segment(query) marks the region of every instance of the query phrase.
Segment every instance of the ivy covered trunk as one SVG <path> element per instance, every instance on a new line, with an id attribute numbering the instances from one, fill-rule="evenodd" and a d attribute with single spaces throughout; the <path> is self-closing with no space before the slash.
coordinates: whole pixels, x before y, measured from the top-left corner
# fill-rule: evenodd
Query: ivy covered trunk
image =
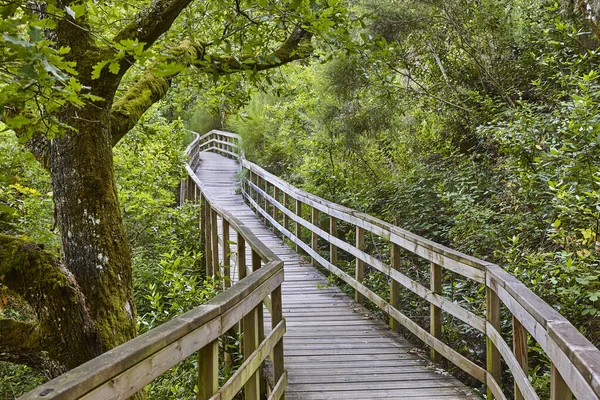
<path id="1" fill-rule="evenodd" d="M 74 275 L 86 300 L 90 315 L 99 330 L 102 346 L 98 350 L 98 354 L 134 337 L 136 329 L 132 284 L 131 253 L 122 222 L 119 208 L 113 162 L 109 120 L 109 107 L 88 106 L 84 109 L 66 109 L 61 116 L 62 121 L 74 128 L 63 136 L 51 141 L 50 165 L 56 208 L 56 218 L 61 233 L 64 264 Z"/>

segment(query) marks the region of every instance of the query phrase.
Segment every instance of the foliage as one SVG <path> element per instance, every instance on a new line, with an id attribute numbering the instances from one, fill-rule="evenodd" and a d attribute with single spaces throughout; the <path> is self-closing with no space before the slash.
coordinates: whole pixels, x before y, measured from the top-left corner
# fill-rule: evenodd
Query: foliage
<path id="1" fill-rule="evenodd" d="M 52 191 L 48 172 L 41 167 L 31 154 L 22 148 L 13 133 L 5 130 L 0 133 L 0 232 L 3 233 L 28 237 L 39 243 L 44 243 L 49 247 L 55 250 L 59 247 L 57 234 L 53 231 L 52 210 Z"/>

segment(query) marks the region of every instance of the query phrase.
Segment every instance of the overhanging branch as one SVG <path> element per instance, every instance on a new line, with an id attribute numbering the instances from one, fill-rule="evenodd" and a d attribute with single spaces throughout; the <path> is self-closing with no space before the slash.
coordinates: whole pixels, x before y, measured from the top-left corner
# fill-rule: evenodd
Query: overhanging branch
<path id="1" fill-rule="evenodd" d="M 293 61 L 308 57 L 312 53 L 311 40 L 312 34 L 302 28 L 298 28 L 291 33 L 287 40 L 265 58 L 269 62 L 262 62 L 253 56 L 248 56 L 237 58 L 233 56 L 217 56 L 205 55 L 205 46 L 201 44 L 195 44 L 188 40 L 184 41 L 181 45 L 171 50 L 171 59 L 166 61 L 176 62 L 187 66 L 192 65 L 202 72 L 212 74 L 224 75 L 246 70 L 255 71 L 261 71 L 278 67 Z M 111 130 L 113 145 L 117 144 L 136 123 L 146 110 L 159 100 L 164 97 L 170 86 L 170 80 L 180 72 L 175 72 L 166 76 L 159 75 L 151 69 L 141 76 L 126 92 L 122 97 L 116 100 L 111 110 Z"/>
<path id="2" fill-rule="evenodd" d="M 137 40 L 141 43 L 144 43 L 145 48 L 149 47 L 165 32 L 169 29 L 174 21 L 184 8 L 192 2 L 192 0 L 154 0 L 150 5 L 143 10 L 135 17 L 133 22 L 128 25 L 114 37 L 114 42 L 118 43 L 122 40 L 128 39 L 133 40 Z"/>

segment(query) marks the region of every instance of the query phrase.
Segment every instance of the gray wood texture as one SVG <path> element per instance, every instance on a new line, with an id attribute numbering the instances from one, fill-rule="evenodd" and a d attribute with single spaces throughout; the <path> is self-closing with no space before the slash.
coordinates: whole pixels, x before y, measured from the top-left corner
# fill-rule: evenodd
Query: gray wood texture
<path id="1" fill-rule="evenodd" d="M 214 202 L 240 220 L 285 263 L 284 271 L 285 279 L 282 289 L 282 306 L 287 328 L 284 338 L 284 357 L 288 383 L 286 394 L 286 399 L 404 399 L 476 399 L 469 389 L 450 375 L 432 366 L 429 361 L 416 355 L 411 344 L 394 332 L 384 323 L 374 318 L 362 305 L 358 304 L 339 289 L 331 286 L 324 276 L 265 226 L 244 202 L 239 192 L 239 183 L 237 176 L 240 167 L 235 161 L 211 152 L 201 152 L 199 158 L 199 167 L 194 171 Z M 265 334 L 272 328 L 269 313 L 265 312 Z M 230 240 L 237 243 L 237 234 L 231 229 Z M 237 269 L 232 268 L 232 280 L 237 279 Z M 245 257 L 249 261 L 252 257 L 247 247 Z"/>

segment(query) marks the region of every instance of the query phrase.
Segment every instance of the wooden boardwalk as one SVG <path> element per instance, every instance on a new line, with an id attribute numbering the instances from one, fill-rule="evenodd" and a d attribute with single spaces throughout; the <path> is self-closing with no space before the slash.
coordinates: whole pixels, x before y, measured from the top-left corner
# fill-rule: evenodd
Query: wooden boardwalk
<path id="1" fill-rule="evenodd" d="M 211 152 L 203 152 L 200 157 L 201 162 L 196 174 L 216 201 L 246 225 L 284 261 L 285 281 L 282 288 L 283 298 L 283 313 L 287 323 L 287 332 L 284 338 L 285 366 L 288 372 L 287 399 L 440 399 L 478 399 L 467 387 L 451 376 L 436 369 L 426 360 L 414 354 L 411 350 L 414 346 L 394 332 L 386 325 L 336 287 L 331 287 L 325 277 L 315 268 L 305 261 L 261 222 L 244 202 L 240 193 L 237 175 L 239 167 L 235 161 Z M 271 326 L 267 318 L 264 325 Z"/>

